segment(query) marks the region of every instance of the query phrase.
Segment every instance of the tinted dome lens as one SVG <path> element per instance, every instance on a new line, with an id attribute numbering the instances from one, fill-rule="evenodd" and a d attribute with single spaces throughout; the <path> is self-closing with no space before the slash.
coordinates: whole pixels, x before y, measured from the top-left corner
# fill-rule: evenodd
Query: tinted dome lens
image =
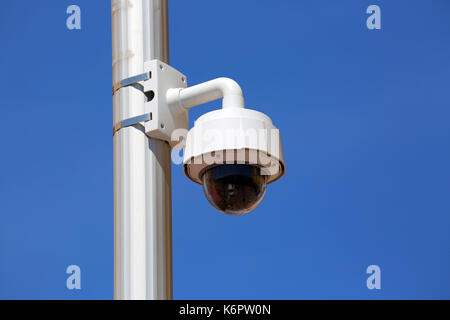
<path id="1" fill-rule="evenodd" d="M 234 215 L 238 215 L 246 213 L 254 209 L 262 199 L 265 194 L 267 175 L 261 175 L 260 168 L 250 165 L 235 164 L 231 165 L 222 165 L 208 169 L 203 175 L 203 188 L 208 200 L 215 208 L 224 213 Z"/>

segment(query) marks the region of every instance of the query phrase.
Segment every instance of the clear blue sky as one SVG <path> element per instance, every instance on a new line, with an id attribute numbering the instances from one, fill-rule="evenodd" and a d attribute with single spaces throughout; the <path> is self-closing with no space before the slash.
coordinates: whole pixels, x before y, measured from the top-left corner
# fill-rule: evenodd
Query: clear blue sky
<path id="1" fill-rule="evenodd" d="M 239 217 L 225 216 L 213 210 L 200 188 L 185 178 L 180 166 L 173 166 L 173 229 L 174 295 L 175 299 L 219 298 L 291 299 L 318 298 L 393 299 L 450 298 L 450 88 L 450 2 L 446 0 L 391 1 L 325 0 L 261 0 L 193 1 L 171 0 L 170 5 L 171 64 L 188 75 L 190 85 L 221 76 L 231 77 L 242 85 L 248 106 L 268 114 L 281 130 L 287 166 L 287 176 L 269 187 L 265 199 L 253 213 Z M 0 12 L 0 107 L 1 113 L 0 200 L 0 298 L 112 299 L 113 295 L 113 193 L 110 1 L 90 0 L 48 1 L 5 1 Z M 82 271 L 82 291 L 68 291 L 65 286 L 67 265 L 78 264 Z M 382 9 L 382 30 L 370 32 L 365 25 L 367 6 L 377 3 Z M 66 30 L 66 7 L 77 3 L 82 9 L 82 31 Z M 366 267 L 372 264 L 381 266 L 381 291 L 366 289 Z M 220 106 L 219 102 L 191 110 L 191 122 L 203 113 Z"/>

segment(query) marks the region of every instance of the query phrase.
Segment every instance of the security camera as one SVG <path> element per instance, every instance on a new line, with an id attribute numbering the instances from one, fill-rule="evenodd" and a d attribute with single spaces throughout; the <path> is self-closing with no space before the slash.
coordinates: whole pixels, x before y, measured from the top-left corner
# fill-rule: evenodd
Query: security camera
<path id="1" fill-rule="evenodd" d="M 285 167 L 279 132 L 273 125 L 271 120 L 264 114 L 256 111 L 243 108 L 241 104 L 235 105 L 225 105 L 223 109 L 210 112 L 200 117 L 187 135 L 183 166 L 186 176 L 193 181 L 203 185 L 204 192 L 209 202 L 219 211 L 231 215 L 240 215 L 250 212 L 260 203 L 266 192 L 268 184 L 280 178 L 285 173 Z"/>
<path id="2" fill-rule="evenodd" d="M 187 135 L 184 153 L 183 168 L 187 177 L 193 181 L 202 185 L 206 197 L 213 207 L 223 213 L 233 215 L 240 215 L 250 212 L 260 203 L 266 192 L 268 184 L 280 178 L 285 172 L 285 167 L 279 132 L 274 126 L 270 118 L 260 112 L 244 108 L 244 101 L 241 89 L 237 83 L 224 77 L 196 86 L 178 91 L 172 99 L 178 102 L 178 107 L 188 109 L 192 106 L 204 101 L 202 97 L 213 98 L 223 97 L 223 108 L 205 114 L 196 121 L 194 126 Z"/>
<path id="3" fill-rule="evenodd" d="M 277 180 L 285 174 L 285 164 L 279 131 L 273 124 L 270 118 L 261 112 L 245 108 L 242 90 L 236 82 L 227 78 L 219 78 L 187 88 L 186 77 L 170 66 L 157 60 L 151 60 L 144 65 L 147 72 L 143 75 L 142 91 L 152 97 L 146 104 L 147 114 L 122 121 L 115 130 L 126 125 L 144 124 L 146 134 L 151 137 L 164 140 L 175 148 L 178 142 L 173 133 L 181 129 L 187 131 L 184 144 L 183 171 L 190 180 L 202 185 L 206 197 L 213 207 L 223 213 L 231 215 L 240 215 L 250 212 L 262 201 L 267 189 L 267 185 Z M 188 131 L 188 110 L 191 108 L 223 97 L 221 109 L 206 113 L 196 120 L 193 128 Z"/>

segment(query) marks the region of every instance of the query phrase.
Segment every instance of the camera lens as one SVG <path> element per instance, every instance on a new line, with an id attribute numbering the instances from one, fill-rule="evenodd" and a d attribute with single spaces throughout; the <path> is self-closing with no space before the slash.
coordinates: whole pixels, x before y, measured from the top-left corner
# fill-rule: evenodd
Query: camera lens
<path id="1" fill-rule="evenodd" d="M 236 164 L 230 165 L 221 165 L 207 169 L 203 176 L 203 189 L 208 200 L 215 208 L 224 213 L 232 215 L 240 215 L 248 212 L 252 210 L 257 206 L 264 196 L 266 189 L 267 175 L 261 175 L 260 168 L 250 165 Z"/>

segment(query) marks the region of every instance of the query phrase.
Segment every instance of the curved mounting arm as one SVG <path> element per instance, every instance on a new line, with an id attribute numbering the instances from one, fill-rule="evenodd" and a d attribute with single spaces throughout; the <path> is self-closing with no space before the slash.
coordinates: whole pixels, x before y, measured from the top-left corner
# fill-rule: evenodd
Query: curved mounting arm
<path id="1" fill-rule="evenodd" d="M 239 85 L 234 80 L 227 78 L 219 78 L 186 88 L 179 88 L 169 89 L 167 92 L 167 102 L 170 107 L 181 108 L 179 109 L 188 110 L 192 107 L 212 101 L 223 98 L 222 107 L 225 108 L 244 108 L 244 100 L 242 91 Z"/>

